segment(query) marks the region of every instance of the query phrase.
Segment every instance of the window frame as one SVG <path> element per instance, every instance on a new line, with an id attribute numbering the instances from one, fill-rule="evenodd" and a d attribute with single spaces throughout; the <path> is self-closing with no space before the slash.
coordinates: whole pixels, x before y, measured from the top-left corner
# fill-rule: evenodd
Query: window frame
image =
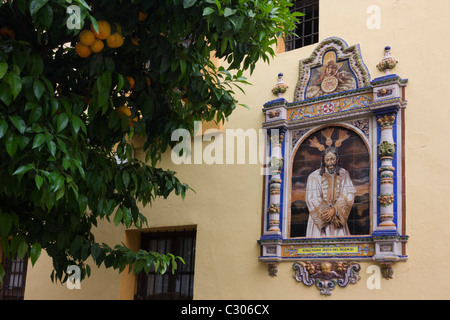
<path id="1" fill-rule="evenodd" d="M 319 19 L 320 9 L 319 0 L 300 0 L 295 2 L 291 8 L 291 12 L 300 12 L 305 14 L 296 25 L 296 27 L 294 31 L 295 35 L 288 35 L 285 40 L 285 52 L 291 51 L 297 49 L 310 45 L 314 44 L 319 42 Z M 307 33 L 305 29 L 307 23 L 311 23 L 311 32 Z M 310 41 L 306 42 L 305 40 L 310 38 Z M 311 14 L 309 14 L 309 10 L 311 10 Z"/>
<path id="2" fill-rule="evenodd" d="M 141 235 L 141 241 L 140 248 L 149 251 L 155 251 L 161 253 L 170 253 L 182 257 L 186 264 L 181 263 L 177 263 L 178 268 L 173 274 L 169 271 L 162 275 L 156 274 L 153 267 L 147 275 L 143 270 L 137 277 L 137 284 L 135 296 L 135 300 L 192 300 L 195 274 L 195 269 L 196 237 L 197 233 L 196 229 L 171 230 L 167 229 L 162 231 L 157 231 L 143 232 Z M 185 288 L 183 285 L 183 279 L 187 277 L 187 282 L 184 282 Z M 149 289 L 149 283 L 153 283 L 153 287 Z M 187 289 L 187 295 L 182 293 Z M 177 292 L 178 283 L 179 279 L 179 288 Z M 167 291 L 164 290 L 166 284 Z M 167 247 L 170 242 L 170 248 Z M 190 252 L 189 256 L 185 255 Z"/>
<path id="3" fill-rule="evenodd" d="M 5 273 L 3 280 L 3 284 L 0 288 L 0 300 L 24 300 L 24 297 L 26 281 L 28 265 L 28 257 L 26 256 L 22 259 L 18 258 L 14 259 L 9 259 L 2 255 L 1 263 L 2 263 Z"/>

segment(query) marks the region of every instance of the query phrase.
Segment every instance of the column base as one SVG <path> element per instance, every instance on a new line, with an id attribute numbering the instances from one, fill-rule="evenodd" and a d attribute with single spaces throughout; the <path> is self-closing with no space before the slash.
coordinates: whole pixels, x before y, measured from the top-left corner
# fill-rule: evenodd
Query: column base
<path id="1" fill-rule="evenodd" d="M 264 241 L 265 240 L 282 240 L 283 238 L 280 231 L 267 231 L 261 236 L 260 240 Z"/>

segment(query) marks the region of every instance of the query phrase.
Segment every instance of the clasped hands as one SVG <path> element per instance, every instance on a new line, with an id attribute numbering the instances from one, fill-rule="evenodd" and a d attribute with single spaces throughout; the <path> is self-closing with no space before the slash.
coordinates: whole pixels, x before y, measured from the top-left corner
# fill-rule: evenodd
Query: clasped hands
<path id="1" fill-rule="evenodd" d="M 330 207 L 330 208 L 325 210 L 321 212 L 321 220 L 327 223 L 333 223 L 333 224 L 336 228 L 340 228 L 344 226 L 343 225 L 337 216 L 337 211 L 334 207 Z"/>

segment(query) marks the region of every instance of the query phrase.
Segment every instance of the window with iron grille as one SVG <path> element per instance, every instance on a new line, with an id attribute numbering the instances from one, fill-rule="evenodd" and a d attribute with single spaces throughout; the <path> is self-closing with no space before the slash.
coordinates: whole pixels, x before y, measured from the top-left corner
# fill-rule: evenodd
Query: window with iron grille
<path id="1" fill-rule="evenodd" d="M 298 0 L 300 1 L 295 1 L 293 6 L 291 7 L 291 11 L 304 13 L 304 16 L 300 18 L 295 30 L 294 31 L 295 35 L 289 36 L 286 38 L 285 45 L 285 51 L 289 51 L 309 45 L 313 44 L 318 42 L 319 38 L 319 0 Z"/>
<path id="2" fill-rule="evenodd" d="M 18 258 L 13 260 L 7 259 L 3 255 L 2 259 L 2 263 L 5 273 L 3 280 L 3 284 L 0 288 L 0 300 L 23 300 L 24 296 L 26 276 L 27 270 L 28 258 L 20 259 Z"/>
<path id="3" fill-rule="evenodd" d="M 170 270 L 163 275 L 158 275 L 152 267 L 148 275 L 143 272 L 138 276 L 137 287 L 136 300 L 193 300 L 193 295 L 194 273 L 196 238 L 196 230 L 184 230 L 180 231 L 168 231 L 143 233 L 141 237 L 141 249 L 163 253 L 170 253 L 183 258 L 185 264 L 178 262 L 178 268 L 173 275 Z"/>

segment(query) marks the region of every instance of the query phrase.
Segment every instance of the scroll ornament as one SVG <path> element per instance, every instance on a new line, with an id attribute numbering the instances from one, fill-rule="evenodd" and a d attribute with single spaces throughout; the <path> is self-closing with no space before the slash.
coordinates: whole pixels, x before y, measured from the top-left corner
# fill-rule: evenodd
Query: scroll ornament
<path id="1" fill-rule="evenodd" d="M 294 278 L 299 282 L 301 282 L 308 286 L 316 285 L 322 295 L 330 296 L 336 285 L 343 287 L 357 283 L 360 279 L 359 272 L 361 268 L 360 264 L 357 262 L 335 261 L 333 262 L 307 261 L 305 262 L 298 262 L 293 264 L 293 268 L 295 271 Z"/>

